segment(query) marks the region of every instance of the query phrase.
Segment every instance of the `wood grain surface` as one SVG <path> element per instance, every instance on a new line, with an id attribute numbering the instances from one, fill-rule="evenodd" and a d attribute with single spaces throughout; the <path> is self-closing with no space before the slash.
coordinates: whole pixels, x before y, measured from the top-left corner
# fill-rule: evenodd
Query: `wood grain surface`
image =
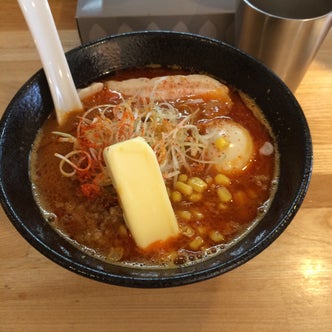
<path id="1" fill-rule="evenodd" d="M 99 283 L 70 272 L 47 259 L 27 243 L 15 229 L 1 209 L 0 214 L 0 331 L 72 331 L 216 331 L 316 331 L 325 332 L 332 331 L 332 193 L 332 31 L 330 31 L 297 91 L 296 96 L 304 111 L 310 127 L 314 146 L 314 168 L 310 188 L 302 207 L 289 227 L 269 248 L 249 262 L 226 274 L 204 282 L 176 288 L 162 289 L 131 289 Z M 2 0 L 0 12 L 0 109 L 2 113 L 16 92 L 27 79 L 41 67 L 37 52 L 16 1 Z M 76 0 L 58 1 L 49 1 L 66 51 L 80 44 L 75 21 Z"/>

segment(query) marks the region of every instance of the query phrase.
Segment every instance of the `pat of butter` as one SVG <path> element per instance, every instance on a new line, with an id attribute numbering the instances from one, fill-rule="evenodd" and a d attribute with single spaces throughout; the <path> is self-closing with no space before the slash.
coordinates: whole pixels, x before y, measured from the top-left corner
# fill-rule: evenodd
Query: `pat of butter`
<path id="1" fill-rule="evenodd" d="M 177 235 L 179 231 L 177 222 L 160 169 L 155 153 L 142 137 L 139 137 L 112 145 L 104 149 L 104 157 L 106 165 L 120 200 L 123 210 L 126 223 L 136 243 L 139 247 L 144 249 L 154 242 L 168 239 L 169 237 Z"/>

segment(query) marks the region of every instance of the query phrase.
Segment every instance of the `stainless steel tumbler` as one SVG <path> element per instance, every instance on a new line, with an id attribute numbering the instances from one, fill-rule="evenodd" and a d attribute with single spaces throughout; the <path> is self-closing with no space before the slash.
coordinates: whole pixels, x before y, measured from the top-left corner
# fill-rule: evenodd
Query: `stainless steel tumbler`
<path id="1" fill-rule="evenodd" d="M 293 92 L 297 88 L 332 24 L 332 0 L 238 0 L 235 18 L 235 39 L 237 47 L 260 60 L 277 74 L 289 87 Z"/>

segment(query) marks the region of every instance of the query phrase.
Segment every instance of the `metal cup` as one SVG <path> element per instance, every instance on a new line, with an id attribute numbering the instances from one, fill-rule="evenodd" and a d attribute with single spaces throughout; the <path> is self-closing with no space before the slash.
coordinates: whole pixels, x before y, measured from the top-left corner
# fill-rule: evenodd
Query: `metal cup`
<path id="1" fill-rule="evenodd" d="M 260 60 L 277 74 L 287 85 L 294 92 L 298 86 L 331 26 L 332 22 L 332 0 L 238 0 L 235 18 L 235 36 L 236 46 L 240 49 Z"/>

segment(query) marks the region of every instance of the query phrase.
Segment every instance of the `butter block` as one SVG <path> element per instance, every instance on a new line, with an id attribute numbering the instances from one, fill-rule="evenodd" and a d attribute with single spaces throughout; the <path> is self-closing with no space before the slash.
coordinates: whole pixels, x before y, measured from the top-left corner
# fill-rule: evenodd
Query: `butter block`
<path id="1" fill-rule="evenodd" d="M 162 241 L 178 234 L 179 230 L 178 225 L 159 166 L 155 153 L 142 137 L 139 137 L 112 145 L 104 149 L 104 157 L 107 169 L 111 177 L 116 190 L 123 210 L 126 223 L 137 245 L 143 249 L 157 241 Z"/>

